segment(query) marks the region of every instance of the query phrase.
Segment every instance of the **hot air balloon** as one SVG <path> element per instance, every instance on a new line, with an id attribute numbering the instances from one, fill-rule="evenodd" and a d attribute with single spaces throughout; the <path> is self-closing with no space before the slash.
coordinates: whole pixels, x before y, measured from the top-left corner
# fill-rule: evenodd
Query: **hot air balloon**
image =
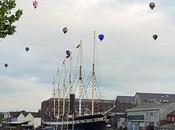
<path id="1" fill-rule="evenodd" d="M 68 49 L 66 52 L 67 55 L 66 58 L 69 58 L 71 54 L 71 53 Z"/>
<path id="2" fill-rule="evenodd" d="M 65 26 L 62 30 L 64 34 L 66 34 L 68 30 L 67 26 L 66 28 Z"/>
<path id="3" fill-rule="evenodd" d="M 154 40 L 157 40 L 158 36 L 157 34 L 154 34 L 153 37 Z"/>
<path id="4" fill-rule="evenodd" d="M 101 33 L 98 37 L 100 40 L 101 42 L 104 38 L 104 35 L 102 34 Z"/>
<path id="5" fill-rule="evenodd" d="M 155 2 L 150 2 L 149 5 L 149 7 L 153 10 L 155 6 Z"/>
<path id="6" fill-rule="evenodd" d="M 8 66 L 8 64 L 4 64 L 5 68 L 9 67 Z"/>
<path id="7" fill-rule="evenodd" d="M 25 47 L 26 52 L 30 51 L 29 50 L 29 47 Z"/>
<path id="8" fill-rule="evenodd" d="M 38 5 L 38 1 L 36 0 L 34 0 L 33 3 L 33 7 L 36 9 Z"/>

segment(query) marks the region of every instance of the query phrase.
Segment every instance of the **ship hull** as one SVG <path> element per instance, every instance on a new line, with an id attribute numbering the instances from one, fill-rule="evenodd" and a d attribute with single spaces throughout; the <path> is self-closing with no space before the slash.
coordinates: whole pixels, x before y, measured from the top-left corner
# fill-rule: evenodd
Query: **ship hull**
<path id="1" fill-rule="evenodd" d="M 89 116 L 80 116 L 73 119 L 75 120 L 70 120 L 70 119 L 66 121 L 49 122 L 45 122 L 45 125 L 50 126 L 51 126 L 56 130 L 105 130 L 106 128 L 107 121 L 105 117 L 103 116 L 105 115 L 91 115 Z"/>
<path id="2" fill-rule="evenodd" d="M 94 122 L 92 123 L 87 123 L 75 125 L 75 130 L 105 130 L 106 126 L 105 128 L 106 124 L 106 122 Z"/>

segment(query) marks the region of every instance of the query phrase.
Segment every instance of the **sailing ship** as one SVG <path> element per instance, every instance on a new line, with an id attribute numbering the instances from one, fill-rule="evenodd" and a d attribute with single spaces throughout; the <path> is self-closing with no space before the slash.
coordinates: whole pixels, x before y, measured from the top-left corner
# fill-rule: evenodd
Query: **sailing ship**
<path id="1" fill-rule="evenodd" d="M 75 93 L 72 92 L 73 86 L 72 82 L 71 67 L 72 60 L 71 53 L 68 49 L 66 52 L 67 56 L 66 55 L 66 59 L 69 58 L 69 72 L 70 70 L 69 76 L 68 87 L 66 87 L 66 80 L 67 79 L 63 78 L 63 82 L 62 97 L 61 96 L 61 92 L 60 85 L 58 82 L 58 100 L 57 109 L 58 107 L 57 113 L 59 114 L 56 114 L 55 109 L 55 104 L 56 100 L 55 95 L 56 95 L 55 88 L 54 86 L 53 100 L 54 108 L 53 112 L 54 112 L 53 116 L 54 116 L 53 120 L 43 122 L 43 125 L 48 127 L 48 126 L 53 128 L 56 130 L 105 130 L 108 121 L 107 117 L 107 113 L 114 108 L 110 108 L 108 111 L 104 112 L 100 112 L 102 111 L 96 112 L 94 111 L 95 103 L 95 93 L 96 75 L 95 68 L 96 54 L 95 56 L 96 48 L 96 35 L 94 30 L 94 35 L 93 54 L 93 60 L 91 76 L 92 85 L 91 94 L 91 111 L 92 112 L 88 113 L 82 110 L 83 104 L 82 106 L 83 96 L 83 91 L 84 87 L 83 78 L 83 72 L 82 68 L 83 68 L 82 62 L 83 58 L 82 53 L 82 41 L 80 41 L 80 42 L 76 48 L 79 48 L 80 52 L 80 56 L 79 58 L 80 62 L 79 67 L 79 79 L 78 77 L 79 83 L 79 100 L 78 98 L 79 103 L 78 108 L 78 112 L 75 112 Z M 69 105 L 67 114 L 65 110 L 66 104 L 66 99 L 68 99 Z M 62 66 L 65 74 L 66 72 L 66 66 L 65 61 L 64 59 Z M 62 110 L 60 110 L 60 105 L 62 105 Z M 54 85 L 55 79 L 54 77 L 53 85 Z M 68 95 L 69 93 L 69 98 L 65 95 Z M 65 93 L 68 92 L 67 94 Z"/>

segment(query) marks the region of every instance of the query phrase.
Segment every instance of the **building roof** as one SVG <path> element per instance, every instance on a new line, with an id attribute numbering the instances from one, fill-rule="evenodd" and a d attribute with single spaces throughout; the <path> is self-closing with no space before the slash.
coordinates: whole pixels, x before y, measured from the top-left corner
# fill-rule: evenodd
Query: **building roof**
<path id="1" fill-rule="evenodd" d="M 22 112 L 8 112 L 10 113 L 10 117 L 13 118 L 17 118 L 21 113 Z"/>
<path id="2" fill-rule="evenodd" d="M 42 116 L 37 112 L 30 112 L 33 117 L 37 118 L 38 116 L 38 118 Z"/>
<path id="3" fill-rule="evenodd" d="M 140 98 L 142 103 L 143 102 L 153 102 L 162 103 L 175 102 L 175 94 L 170 94 L 156 93 L 136 93 L 136 96 L 137 94 Z"/>
<path id="4" fill-rule="evenodd" d="M 25 117 L 30 113 L 27 112 L 21 112 Z"/>
<path id="5" fill-rule="evenodd" d="M 168 123 L 170 124 L 166 124 L 162 126 L 159 127 L 161 128 L 164 129 L 162 128 L 166 129 L 170 129 L 174 130 L 175 125 L 172 123 Z"/>
<path id="6" fill-rule="evenodd" d="M 110 103 L 114 103 L 114 100 L 102 99 L 96 99 L 93 101 L 97 102 Z M 48 100 L 42 101 L 45 102 L 53 102 L 54 98 L 49 98 Z M 90 102 L 93 100 L 91 99 L 83 99 L 84 102 Z M 66 102 L 69 101 L 69 98 L 66 98 L 65 100 Z M 75 102 L 79 102 L 79 99 L 75 99 Z M 60 98 L 60 102 L 64 99 Z M 55 98 L 56 102 L 58 99 L 59 98 Z"/>
<path id="7" fill-rule="evenodd" d="M 29 112 L 24 111 L 21 111 L 17 112 L 10 112 L 10 116 L 13 118 L 16 118 L 21 114 L 25 115 L 23 116 L 25 117 L 30 113 L 32 113 L 30 114 L 34 117 L 41 117 L 39 113 L 37 112 Z"/>
<path id="8" fill-rule="evenodd" d="M 159 109 L 168 107 L 170 105 L 174 105 L 175 107 L 175 103 L 164 103 L 162 104 L 149 104 L 139 105 L 131 109 L 127 109 L 126 111 L 128 112 L 137 111 L 141 111 L 154 110 L 159 110 Z"/>
<path id="9" fill-rule="evenodd" d="M 175 115 L 175 111 L 173 111 L 166 116 L 174 116 Z"/>
<path id="10" fill-rule="evenodd" d="M 116 101 L 120 103 L 132 103 L 134 99 L 134 96 L 117 96 Z"/>

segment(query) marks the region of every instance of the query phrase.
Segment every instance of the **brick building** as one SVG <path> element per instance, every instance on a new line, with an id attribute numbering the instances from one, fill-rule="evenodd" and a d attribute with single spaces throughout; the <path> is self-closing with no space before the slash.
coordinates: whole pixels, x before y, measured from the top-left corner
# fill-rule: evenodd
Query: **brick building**
<path id="1" fill-rule="evenodd" d="M 115 107 L 115 112 L 118 113 L 125 113 L 126 111 L 126 109 L 132 108 L 133 103 L 132 105 L 134 98 L 134 96 L 117 96 L 115 103 L 116 109 Z"/>
<path id="2" fill-rule="evenodd" d="M 52 98 L 51 98 L 47 100 L 42 102 L 41 105 L 41 116 L 43 120 L 52 120 L 54 116 L 53 117 L 54 113 L 54 99 Z M 95 100 L 95 113 L 104 112 L 105 112 L 114 106 L 114 101 L 112 100 Z M 83 99 L 82 102 L 82 113 L 90 114 L 91 112 L 91 99 Z M 69 99 L 66 99 L 65 102 L 65 115 L 69 114 L 68 113 L 69 107 Z M 63 99 L 60 99 L 59 105 L 59 109 L 60 111 L 59 115 L 61 115 L 63 111 Z M 75 114 L 78 114 L 79 103 L 78 99 L 75 99 Z M 58 100 L 56 97 L 55 100 L 55 114 L 58 115 Z"/>
<path id="3" fill-rule="evenodd" d="M 132 108 L 132 104 L 134 99 L 134 96 L 117 96 L 116 99 L 115 104 L 114 115 L 111 122 L 113 128 L 116 129 L 121 129 L 126 128 L 126 119 L 127 121 L 126 109 L 128 109 Z"/>

